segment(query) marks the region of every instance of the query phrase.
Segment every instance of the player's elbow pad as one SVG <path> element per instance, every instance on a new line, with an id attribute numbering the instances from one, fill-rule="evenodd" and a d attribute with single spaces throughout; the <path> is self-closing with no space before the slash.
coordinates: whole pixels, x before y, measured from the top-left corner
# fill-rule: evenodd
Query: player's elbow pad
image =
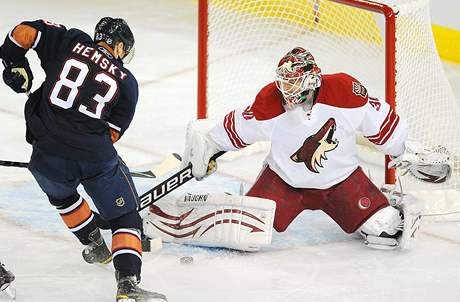
<path id="1" fill-rule="evenodd" d="M 110 129 L 110 132 L 112 143 L 116 143 L 120 138 L 121 137 L 121 133 L 113 129 Z"/>

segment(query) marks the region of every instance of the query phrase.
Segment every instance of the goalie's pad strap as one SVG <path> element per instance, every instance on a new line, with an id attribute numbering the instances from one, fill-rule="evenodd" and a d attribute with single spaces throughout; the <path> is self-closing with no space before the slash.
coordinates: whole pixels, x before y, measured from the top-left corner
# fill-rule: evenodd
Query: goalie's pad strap
<path id="1" fill-rule="evenodd" d="M 196 194 L 188 194 L 176 200 L 164 198 L 150 207 L 148 215 L 144 219 L 144 233 L 151 238 L 159 237 L 167 242 L 229 248 L 248 251 L 256 251 L 262 246 L 270 244 L 272 237 L 272 229 L 276 205 L 274 201 L 255 197 L 226 195 Z"/>
<path id="2" fill-rule="evenodd" d="M 407 195 L 406 200 L 407 204 L 403 203 L 401 206 L 403 212 L 404 220 L 404 225 L 403 232 L 402 236 L 398 239 L 401 248 L 405 248 L 410 247 L 412 242 L 415 237 L 416 232 L 418 231 L 420 227 L 421 219 L 420 210 L 416 208 L 409 210 L 408 204 L 409 205 L 408 201 L 410 200 L 413 202 L 417 200 L 411 195 Z"/>
<path id="3" fill-rule="evenodd" d="M 360 233 L 363 235 L 364 239 L 364 244 L 372 248 L 380 249 L 389 250 L 397 248 L 399 244 L 398 240 L 394 238 L 390 238 L 382 237 L 371 235 L 367 235 L 363 233 Z"/>

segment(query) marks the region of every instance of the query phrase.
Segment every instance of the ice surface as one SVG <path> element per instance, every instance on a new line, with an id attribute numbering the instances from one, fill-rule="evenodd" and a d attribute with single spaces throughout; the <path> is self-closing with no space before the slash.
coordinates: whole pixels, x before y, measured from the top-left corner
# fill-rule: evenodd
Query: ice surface
<path id="1" fill-rule="evenodd" d="M 344 234 L 326 215 L 319 212 L 304 212 L 284 234 L 274 234 L 273 245 L 257 253 L 241 253 L 224 250 L 166 244 L 159 253 L 144 254 L 143 287 L 164 293 L 172 301 L 249 301 L 253 302 L 298 301 L 460 301 L 460 222 L 424 223 L 413 248 L 405 251 L 376 251 L 364 247 L 357 236 Z M 105 15 L 124 17 L 132 28 L 136 38 L 136 55 L 130 68 L 140 83 L 140 99 L 135 118 L 128 132 L 117 145 L 121 155 L 131 168 L 147 168 L 172 152 L 182 152 L 186 123 L 195 117 L 196 99 L 196 31 L 197 9 L 195 1 L 187 0 L 89 1 L 67 2 L 51 0 L 43 1 L 2 1 L 0 32 L 4 35 L 18 21 L 42 18 L 80 28 L 91 33 L 96 22 Z M 113 301 L 115 293 L 113 268 L 87 265 L 81 259 L 81 246 L 65 228 L 58 215 L 25 169 L 0 167 L 0 258 L 16 275 L 17 301 L 99 301 Z M 0 159 L 27 161 L 31 150 L 24 139 L 23 105 L 25 98 L 0 85 L 0 112 L 1 130 Z M 201 182 L 191 181 L 175 193 L 221 190 L 237 193 L 241 182 L 247 190 L 260 169 L 263 153 L 249 158 L 221 161 L 219 173 Z M 154 181 L 136 179 L 139 192 L 144 192 L 154 185 Z M 458 82 L 460 71 L 457 66 L 447 65 L 450 79 Z M 36 88 L 43 76 L 33 55 Z M 181 265 L 179 258 L 192 255 L 195 263 L 187 266 Z M 3 292 L 0 296 L 0 301 L 9 299 Z M 375 170 L 370 163 L 365 171 Z"/>

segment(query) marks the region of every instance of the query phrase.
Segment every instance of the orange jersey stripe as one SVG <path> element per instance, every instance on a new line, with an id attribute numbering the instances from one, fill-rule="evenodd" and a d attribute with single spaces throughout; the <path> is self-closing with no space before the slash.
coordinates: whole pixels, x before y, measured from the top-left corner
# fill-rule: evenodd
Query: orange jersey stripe
<path id="1" fill-rule="evenodd" d="M 120 137 L 120 133 L 117 131 L 113 129 L 110 129 L 110 131 L 112 143 L 114 143 L 118 141 Z"/>
<path id="2" fill-rule="evenodd" d="M 113 235 L 112 240 L 112 251 L 113 253 L 118 250 L 123 249 L 130 249 L 134 250 L 140 254 L 141 256 L 142 254 L 141 240 L 136 236 L 132 234 L 128 233 L 124 233 L 120 232 Z"/>
<path id="3" fill-rule="evenodd" d="M 22 46 L 23 48 L 27 49 L 31 48 L 34 44 L 38 32 L 37 29 L 27 25 L 20 24 L 15 27 L 12 33 L 12 36 L 16 42 Z"/>
<path id="4" fill-rule="evenodd" d="M 61 216 L 63 220 L 68 227 L 69 228 L 73 228 L 83 223 L 92 216 L 92 212 L 88 204 L 85 200 L 83 200 L 80 206 L 79 206 L 70 212 L 65 214 L 61 214 Z"/>

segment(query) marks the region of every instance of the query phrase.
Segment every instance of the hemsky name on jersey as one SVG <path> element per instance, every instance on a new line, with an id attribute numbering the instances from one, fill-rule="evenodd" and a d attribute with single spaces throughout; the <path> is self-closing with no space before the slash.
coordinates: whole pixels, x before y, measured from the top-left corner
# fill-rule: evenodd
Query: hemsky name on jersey
<path id="1" fill-rule="evenodd" d="M 104 55 L 106 55 L 112 58 L 111 54 L 101 46 L 100 48 L 96 49 L 92 47 L 87 46 L 77 42 L 75 46 L 73 47 L 72 52 L 88 58 L 93 62 L 106 71 L 114 76 L 118 77 L 123 81 L 128 75 L 122 71 L 115 65 L 108 60 Z"/>

